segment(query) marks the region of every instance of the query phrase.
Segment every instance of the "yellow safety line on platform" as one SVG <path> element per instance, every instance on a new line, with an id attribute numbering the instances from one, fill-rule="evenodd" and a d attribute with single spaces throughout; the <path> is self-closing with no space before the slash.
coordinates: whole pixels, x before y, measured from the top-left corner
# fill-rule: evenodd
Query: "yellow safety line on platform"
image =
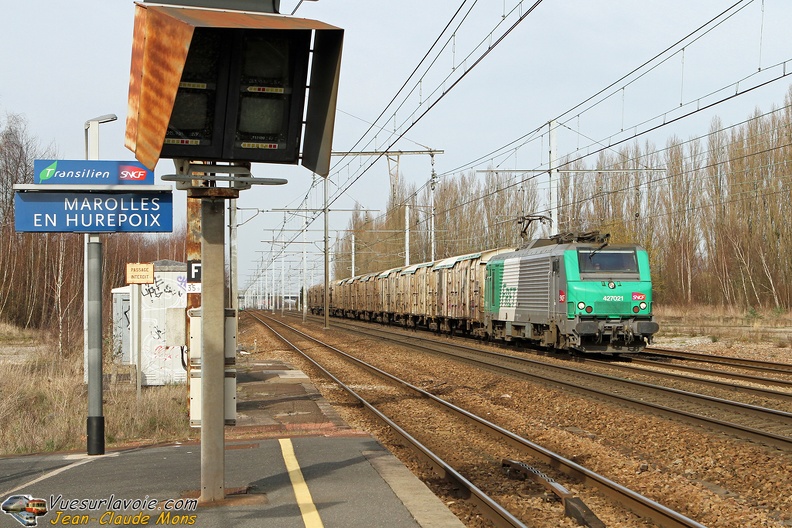
<path id="1" fill-rule="evenodd" d="M 304 524 L 308 528 L 323 528 L 323 523 L 313 502 L 312 496 L 304 479 L 290 439 L 279 439 L 284 461 L 291 481 L 296 499 L 301 512 Z"/>

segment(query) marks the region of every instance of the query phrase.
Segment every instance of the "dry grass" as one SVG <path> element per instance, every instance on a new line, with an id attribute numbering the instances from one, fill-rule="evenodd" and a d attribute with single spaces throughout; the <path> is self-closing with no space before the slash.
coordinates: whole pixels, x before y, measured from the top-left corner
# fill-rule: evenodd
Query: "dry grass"
<path id="1" fill-rule="evenodd" d="M 138 402 L 134 384 L 123 383 L 110 386 L 105 392 L 105 401 L 104 412 L 106 423 L 106 442 L 110 445 L 151 444 L 172 441 L 187 441 L 198 437 L 198 430 L 189 428 L 188 397 L 187 386 L 183 384 L 145 387 Z"/>
<path id="2" fill-rule="evenodd" d="M 9 343 L 14 344 L 28 345 L 35 343 L 37 334 L 35 331 L 22 329 L 9 325 L 6 323 L 0 322 L 0 345 Z"/>
<path id="3" fill-rule="evenodd" d="M 87 389 L 83 381 L 82 354 L 73 354 L 65 359 L 57 359 L 46 346 L 30 347 L 36 336 L 0 326 L 0 342 L 7 352 L 17 346 L 29 351 L 24 355 L 13 355 L 15 361 L 2 362 L 3 375 L 0 382 L 0 455 L 70 450 L 84 450 L 86 445 Z M 106 384 L 104 392 L 104 406 L 106 446 L 110 448 L 130 444 L 142 444 L 187 439 L 197 434 L 190 429 L 187 411 L 187 388 L 183 385 L 145 388 L 138 402 L 134 384 Z"/>
<path id="4" fill-rule="evenodd" d="M 654 313 L 660 325 L 659 337 L 696 336 L 706 336 L 714 342 L 727 340 L 745 342 L 768 342 L 782 348 L 792 347 L 792 313 L 779 310 L 759 310 L 755 309 L 741 310 L 694 305 L 694 306 L 654 306 Z"/>
<path id="5" fill-rule="evenodd" d="M 0 455 L 86 449 L 87 390 L 83 382 L 81 350 L 62 359 L 55 358 L 52 347 L 41 341 L 41 334 L 0 324 L 0 416 Z M 134 383 L 110 383 L 104 387 L 104 407 L 106 443 L 107 448 L 198 438 L 198 431 L 189 427 L 186 385 L 176 385 L 144 388 L 141 399 L 137 399 Z M 765 341 L 781 348 L 792 348 L 792 314 L 778 311 L 746 311 L 720 310 L 708 306 L 654 307 L 661 329 L 658 337 L 705 336 L 714 342 L 728 343 Z M 104 372 L 113 370 L 107 364 Z"/>

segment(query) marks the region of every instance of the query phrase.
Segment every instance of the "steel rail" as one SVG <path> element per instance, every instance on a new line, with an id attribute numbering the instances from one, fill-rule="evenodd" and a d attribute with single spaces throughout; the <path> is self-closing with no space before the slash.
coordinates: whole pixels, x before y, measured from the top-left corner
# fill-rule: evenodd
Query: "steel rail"
<path id="1" fill-rule="evenodd" d="M 638 369 L 629 365 L 644 365 L 671 370 L 678 370 L 765 385 L 774 386 L 792 389 L 792 381 L 737 373 L 727 371 L 706 369 L 689 365 L 663 363 L 650 359 L 643 359 L 636 356 L 629 356 L 621 357 L 622 361 L 605 361 L 583 356 L 574 358 L 576 362 L 600 364 L 611 368 L 651 374 L 685 382 L 693 382 L 725 389 L 732 389 L 737 388 L 742 392 L 750 392 L 759 396 L 787 400 L 792 400 L 792 392 L 783 392 L 742 385 L 738 387 L 728 383 L 676 374 L 665 373 L 655 370 L 651 371 Z M 359 326 L 352 321 L 342 320 L 341 324 L 347 324 L 355 328 L 367 326 L 372 323 L 361 323 L 365 326 Z M 779 365 L 775 363 L 767 363 L 771 365 Z M 498 343 L 497 347 L 504 348 Z M 745 361 L 755 361 L 746 359 Z M 734 358 L 740 360 L 743 358 Z"/>
<path id="2" fill-rule="evenodd" d="M 466 491 L 463 498 L 479 507 L 481 512 L 498 528 L 526 528 L 523 523 L 443 460 L 374 406 L 350 387 L 345 384 L 298 347 L 257 316 L 249 314 L 255 319 L 272 331 L 277 337 L 309 361 L 326 376 L 331 379 L 341 388 L 357 400 L 371 413 L 405 442 L 421 459 L 430 464 L 434 472 L 457 485 Z M 345 356 L 345 353 L 329 345 L 307 335 L 280 322 L 283 325 L 302 336 Z"/>
<path id="3" fill-rule="evenodd" d="M 498 437 L 509 445 L 534 457 L 570 476 L 581 479 L 584 483 L 593 486 L 610 498 L 636 514 L 651 520 L 661 526 L 671 528 L 704 528 L 704 525 L 617 483 L 518 435 L 442 399 L 422 389 L 396 377 L 366 362 L 352 356 L 301 331 L 291 327 L 281 321 L 277 322 L 308 339 L 332 350 L 378 375 L 395 382 L 434 402 L 444 410 L 449 411 L 463 419 L 486 429 L 491 434 Z M 340 382 L 333 377 L 334 381 Z"/>
<path id="4" fill-rule="evenodd" d="M 760 396 L 788 400 L 792 400 L 792 392 L 784 392 L 742 385 L 736 385 L 725 382 L 648 369 L 640 368 L 632 365 L 643 365 L 670 370 L 677 370 L 718 377 L 759 384 L 778 386 L 792 389 L 792 381 L 781 380 L 721 371 L 714 371 L 688 365 L 670 364 L 659 363 L 651 360 L 632 358 L 626 363 L 599 360 L 586 358 L 584 362 L 600 365 L 609 368 L 644 374 L 649 374 L 660 377 L 686 382 L 690 382 L 708 385 L 723 389 L 737 389 L 741 392 L 750 392 Z"/>
<path id="5" fill-rule="evenodd" d="M 792 427 L 792 413 L 770 409 L 733 401 L 615 377 L 511 355 L 477 349 L 466 345 L 439 342 L 422 338 L 390 333 L 384 330 L 375 330 L 347 324 L 349 330 L 381 339 L 387 339 L 403 344 L 410 342 L 411 346 L 476 364 L 484 368 L 497 369 L 508 374 L 523 376 L 565 390 L 571 389 L 584 395 L 595 394 L 599 397 L 621 404 L 626 402 L 640 409 L 648 408 L 657 413 L 674 418 L 682 417 L 688 421 L 743 438 L 786 450 L 792 450 L 792 437 L 777 434 L 699 414 L 585 386 L 569 381 L 560 380 L 528 370 L 525 365 L 558 372 L 562 371 L 580 377 L 586 377 L 629 386 L 644 388 L 673 395 L 699 404 L 703 403 L 732 412 L 736 409 L 762 419 L 781 420 L 785 426 Z M 439 347 L 451 347 L 474 354 L 492 357 L 518 365 L 523 368 L 516 368 L 474 357 L 464 357 L 457 353 L 440 350 Z M 344 324 L 336 325 L 343 328 Z"/>
<path id="6" fill-rule="evenodd" d="M 728 356 L 720 356 L 652 347 L 644 349 L 645 350 L 638 355 L 643 356 L 658 356 L 671 359 L 683 359 L 700 362 L 719 364 L 749 369 L 759 370 L 763 372 L 774 372 L 786 374 L 792 374 L 792 364 L 773 362 Z"/>

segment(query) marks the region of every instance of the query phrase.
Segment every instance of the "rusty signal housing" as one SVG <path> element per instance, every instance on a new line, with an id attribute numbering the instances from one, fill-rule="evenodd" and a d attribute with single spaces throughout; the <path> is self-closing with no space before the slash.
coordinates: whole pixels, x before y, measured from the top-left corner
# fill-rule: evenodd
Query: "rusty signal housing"
<path id="1" fill-rule="evenodd" d="M 138 3 L 135 7 L 135 16 L 125 144 L 140 162 L 152 169 L 161 157 L 203 160 L 275 163 L 297 163 L 299 157 L 303 166 L 324 177 L 328 174 L 338 88 L 343 30 L 318 21 L 272 14 Z M 201 141 L 184 140 L 183 145 L 165 137 L 173 135 L 173 112 L 179 93 L 200 87 L 197 83 L 184 82 L 185 63 L 206 48 L 205 35 L 211 35 L 210 41 L 220 43 L 220 61 L 224 66 L 216 91 L 211 94 L 218 102 L 207 113 L 213 121 L 210 127 L 219 131 L 211 149 L 204 148 Z M 239 42 L 268 40 L 284 47 L 285 54 L 293 54 L 288 70 L 290 78 L 279 83 L 291 85 L 285 91 L 267 87 L 246 86 L 239 73 L 245 68 L 239 64 L 254 54 L 248 49 L 241 49 Z M 239 136 L 239 122 L 245 120 L 247 128 L 260 121 L 259 116 L 244 118 L 241 100 L 252 92 L 268 92 L 247 107 L 264 106 L 263 117 L 271 114 L 269 107 L 290 107 L 288 130 L 281 135 L 292 143 L 272 141 L 272 147 L 268 152 L 266 143 L 253 144 L 255 148 L 240 148 L 240 139 L 234 145 L 234 135 Z M 194 105 L 188 97 L 179 104 L 188 110 Z M 229 48 L 234 50 L 230 57 L 223 55 Z M 226 67 L 228 61 L 236 61 L 237 66 Z M 260 62 L 261 52 L 252 60 Z M 314 54 L 309 63 L 308 53 Z"/>

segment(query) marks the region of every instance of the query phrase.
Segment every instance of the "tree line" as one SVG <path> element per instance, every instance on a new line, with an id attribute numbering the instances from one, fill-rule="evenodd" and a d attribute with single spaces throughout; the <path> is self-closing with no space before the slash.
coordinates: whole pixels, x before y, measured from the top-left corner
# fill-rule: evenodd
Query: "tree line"
<path id="1" fill-rule="evenodd" d="M 33 184 L 33 164 L 35 159 L 57 159 L 56 150 L 51 146 L 43 147 L 29 131 L 25 119 L 18 115 L 9 115 L 0 120 L 0 322 L 20 327 L 41 329 L 50 334 L 57 344 L 57 353 L 61 355 L 81 349 L 83 336 L 84 235 L 75 233 L 16 233 L 14 226 L 14 184 Z M 111 289 L 125 285 L 126 263 L 131 262 L 149 262 L 165 259 L 185 261 L 185 226 L 169 234 L 147 234 L 113 233 L 102 235 L 103 251 L 103 320 L 110 321 L 112 307 Z"/>
<path id="2" fill-rule="evenodd" d="M 726 128 L 717 117 L 706 134 L 686 140 L 671 136 L 662 148 L 648 141 L 600 151 L 595 162 L 567 159 L 562 162 L 558 188 L 558 227 L 531 223 L 524 233 L 530 238 L 564 232 L 598 231 L 611 234 L 611 243 L 639 243 L 648 250 L 652 266 L 655 302 L 667 305 L 702 304 L 737 310 L 764 309 L 787 311 L 792 307 L 792 123 L 792 89 L 782 105 L 764 113 L 757 110 L 743 122 Z M 375 218 L 361 209 L 353 214 L 345 234 L 336 241 L 333 266 L 334 278 L 350 277 L 354 242 L 355 275 L 403 266 L 405 262 L 405 231 L 409 230 L 409 255 L 411 264 L 431 260 L 431 213 L 434 209 L 435 259 L 500 247 L 518 247 L 523 243 L 516 220 L 527 214 L 549 215 L 548 209 L 538 210 L 548 189 L 547 174 L 489 170 L 480 175 L 473 172 L 439 178 L 434 189 L 402 184 L 388 201 L 387 212 Z"/>
<path id="3" fill-rule="evenodd" d="M 522 227 L 527 239 L 556 233 L 598 231 L 611 234 L 611 243 L 639 243 L 648 250 L 652 264 L 655 302 L 666 305 L 701 304 L 739 310 L 760 309 L 787 311 L 792 307 L 792 153 L 792 89 L 782 106 L 763 113 L 758 110 L 742 123 L 725 128 L 716 117 L 706 134 L 686 140 L 671 136 L 662 148 L 646 141 L 601 151 L 591 167 L 581 160 L 565 159 L 561 167 L 558 197 L 558 226 L 543 224 L 518 225 L 515 219 L 531 214 L 549 215 L 543 198 L 547 193 L 547 175 L 496 170 L 462 173 L 441 178 L 420 188 L 402 182 L 388 201 L 387 213 L 374 217 L 362 208 L 352 214 L 346 233 L 334 242 L 333 278 L 349 277 L 353 271 L 357 275 L 403 266 L 406 258 L 405 233 L 409 229 L 409 261 L 416 263 L 500 247 L 520 247 Z M 15 233 L 13 185 L 33 182 L 33 160 L 58 158 L 54 147 L 40 145 L 20 115 L 0 117 L 0 321 L 27 328 L 39 328 L 55 336 L 60 354 L 82 345 L 84 235 L 69 233 Z M 163 259 L 185 261 L 185 226 L 178 226 L 172 234 L 102 234 L 104 251 L 103 284 L 105 320 L 110 320 L 111 289 L 125 284 L 125 267 L 128 262 L 150 262 Z"/>

